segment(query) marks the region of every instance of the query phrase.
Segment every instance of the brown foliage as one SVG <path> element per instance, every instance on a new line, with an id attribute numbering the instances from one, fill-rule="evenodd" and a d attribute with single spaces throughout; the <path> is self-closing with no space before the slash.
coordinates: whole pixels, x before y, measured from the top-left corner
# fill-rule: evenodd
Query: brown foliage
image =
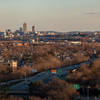
<path id="1" fill-rule="evenodd" d="M 77 80 L 75 81 L 81 80 L 81 82 L 88 81 L 90 81 L 90 84 L 94 83 L 95 85 L 99 83 L 95 83 L 98 82 L 100 83 L 100 59 L 98 59 L 96 60 L 91 64 L 89 65 L 82 65 L 80 69 L 76 72 L 75 73 L 71 73 L 67 78 L 71 80 Z M 92 82 L 91 83 L 91 81 L 92 81 Z"/>
<path id="2" fill-rule="evenodd" d="M 70 100 L 74 93 L 75 95 L 76 91 L 77 90 L 73 89 L 72 85 L 69 84 L 64 81 L 56 79 L 55 79 L 47 85 L 45 85 L 41 88 L 41 92 L 46 94 L 49 99 L 50 97 L 50 100 Z"/>
<path id="3" fill-rule="evenodd" d="M 55 57 L 50 55 L 46 56 L 42 58 L 43 57 L 38 58 L 38 63 L 33 67 L 39 71 L 45 70 L 53 68 L 56 68 L 61 66 L 61 61 Z"/>

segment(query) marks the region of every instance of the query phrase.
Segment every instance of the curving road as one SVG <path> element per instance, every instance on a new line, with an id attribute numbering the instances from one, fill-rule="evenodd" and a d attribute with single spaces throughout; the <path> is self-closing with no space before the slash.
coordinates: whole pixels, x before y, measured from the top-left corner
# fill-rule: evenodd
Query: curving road
<path id="1" fill-rule="evenodd" d="M 28 86 L 30 82 L 42 81 L 47 84 L 48 82 L 55 78 L 60 78 L 64 79 L 73 69 L 78 69 L 81 65 L 82 64 L 88 64 L 94 60 L 94 58 L 91 58 L 91 59 L 85 62 L 78 64 L 65 67 L 61 68 L 57 68 L 56 71 L 57 71 L 56 74 L 54 74 L 50 71 L 52 70 L 42 72 L 38 74 L 37 74 L 34 76 L 28 78 L 22 82 L 19 83 L 11 87 L 9 93 L 11 93 L 18 94 L 16 93 L 20 94 L 24 94 L 22 93 L 27 94 L 28 93 L 28 89 L 29 87 Z M 59 69 L 61 71 L 59 74 Z"/>

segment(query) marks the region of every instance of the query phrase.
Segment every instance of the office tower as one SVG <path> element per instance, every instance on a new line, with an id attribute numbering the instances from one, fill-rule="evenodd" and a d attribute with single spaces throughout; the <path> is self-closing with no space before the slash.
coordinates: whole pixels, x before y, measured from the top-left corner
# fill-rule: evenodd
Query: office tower
<path id="1" fill-rule="evenodd" d="M 25 22 L 23 25 L 23 32 L 26 33 L 27 33 L 27 24 Z"/>
<path id="2" fill-rule="evenodd" d="M 23 32 L 23 30 L 21 26 L 19 29 L 20 32 Z"/>
<path id="3" fill-rule="evenodd" d="M 35 32 L 35 26 L 32 26 L 32 32 L 36 33 Z"/>

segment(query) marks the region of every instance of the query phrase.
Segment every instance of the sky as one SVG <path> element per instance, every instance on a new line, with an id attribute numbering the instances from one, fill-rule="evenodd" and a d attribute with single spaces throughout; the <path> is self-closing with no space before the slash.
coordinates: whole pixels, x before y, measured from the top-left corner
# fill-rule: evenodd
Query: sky
<path id="1" fill-rule="evenodd" d="M 6 29 L 10 29 L 15 30 L 20 28 L 18 27 L 22 27 L 24 22 L 26 22 L 28 26 L 28 30 L 31 30 L 31 26 L 35 25 L 37 31 L 58 31 L 62 32 L 75 31 L 100 31 L 100 0 L 0 0 L 0 29 L 4 30 Z"/>

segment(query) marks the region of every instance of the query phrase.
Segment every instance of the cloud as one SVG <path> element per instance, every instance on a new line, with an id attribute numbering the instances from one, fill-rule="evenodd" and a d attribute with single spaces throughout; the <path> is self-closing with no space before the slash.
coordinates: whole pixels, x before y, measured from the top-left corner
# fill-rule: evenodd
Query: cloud
<path id="1" fill-rule="evenodd" d="M 89 12 L 85 13 L 85 15 L 96 15 L 98 13 L 94 12 Z"/>

